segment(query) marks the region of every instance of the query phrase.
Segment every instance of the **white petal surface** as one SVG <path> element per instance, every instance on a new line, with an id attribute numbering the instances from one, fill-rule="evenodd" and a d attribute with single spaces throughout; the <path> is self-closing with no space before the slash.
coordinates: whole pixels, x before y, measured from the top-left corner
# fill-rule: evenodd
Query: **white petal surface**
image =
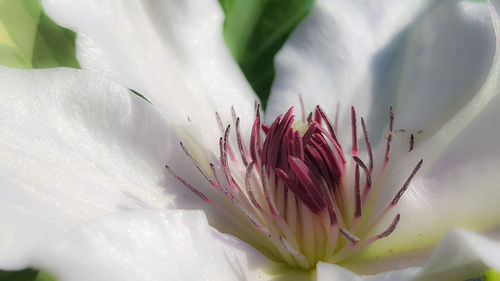
<path id="1" fill-rule="evenodd" d="M 213 135 L 213 129 L 217 129 L 215 118 L 215 110 L 219 110 L 228 119 L 231 105 L 235 105 L 237 114 L 250 117 L 241 120 L 250 123 L 256 97 L 224 43 L 222 32 L 224 15 L 217 1 L 180 0 L 172 1 L 106 1 L 92 0 L 88 1 L 48 0 L 43 2 L 44 10 L 59 24 L 77 31 L 77 56 L 82 68 L 97 72 L 145 95 L 154 104 L 165 109 L 171 119 L 186 121 L 188 117 L 201 127 L 207 135 Z"/>
<path id="2" fill-rule="evenodd" d="M 290 104 L 297 104 L 297 94 L 303 94 L 306 105 L 310 108 L 319 103 L 330 112 L 335 112 L 336 103 L 341 103 L 344 107 L 351 104 L 358 92 L 367 92 L 371 91 L 372 70 L 373 56 L 378 52 L 409 24 L 428 6 L 430 1 L 356 1 L 338 0 L 334 1 L 320 0 L 315 3 L 309 14 L 294 32 L 276 58 L 276 78 L 273 86 L 269 110 L 273 114 L 283 111 Z M 366 113 L 370 100 L 356 100 L 356 106 L 365 106 L 359 109 Z"/>
<path id="3" fill-rule="evenodd" d="M 269 260 L 248 245 L 228 235 L 221 234 L 216 230 L 209 226 L 202 211 L 177 211 L 155 212 L 151 211 L 131 212 L 100 219 L 82 226 L 70 232 L 62 239 L 49 247 L 36 258 L 35 264 L 55 274 L 60 281 L 82 281 L 91 280 L 100 281 L 119 280 L 123 281 L 192 280 L 218 280 L 267 280 L 262 270 L 271 264 Z"/>
<path id="4" fill-rule="evenodd" d="M 412 280 L 420 274 L 422 268 L 415 267 L 411 267 L 401 270 L 386 272 L 374 275 L 359 275 L 345 268 L 338 265 L 331 264 L 325 263 L 319 263 L 317 266 L 317 281 L 329 281 L 333 280 L 346 281 L 408 281 Z"/>
<path id="5" fill-rule="evenodd" d="M 500 270 L 500 241 L 492 240 L 480 235 L 464 229 L 453 229 L 445 235 L 440 243 L 438 244 L 424 264 L 420 267 L 409 267 L 405 269 L 383 272 L 388 269 L 383 266 L 377 266 L 376 270 L 383 273 L 372 275 L 359 275 L 355 273 L 337 265 L 322 263 L 318 264 L 317 268 L 318 276 L 318 281 L 328 280 L 367 281 L 408 281 L 465 280 L 480 276 L 489 269 Z"/>
<path id="6" fill-rule="evenodd" d="M 299 92 L 303 96 L 306 106 L 310 109 L 317 104 L 323 105 L 334 118 L 337 102 L 341 107 L 341 119 L 349 120 L 349 105 L 355 105 L 359 113 L 366 117 L 371 138 L 377 141 L 387 122 L 387 113 L 390 105 L 394 106 L 398 119 L 398 129 L 416 132 L 422 130 L 421 137 L 431 135 L 467 102 L 478 90 L 490 69 L 496 42 L 486 4 L 466 1 L 438 1 L 434 4 L 422 1 L 330 1 L 318 1 L 309 15 L 293 34 L 277 57 L 277 77 L 274 84 L 269 109 L 271 118 L 291 104 L 297 104 Z"/>
<path id="7" fill-rule="evenodd" d="M 7 269 L 24 267 L 35 248 L 57 233 L 83 221 L 105 213 L 119 210 L 156 207 L 164 207 L 172 203 L 173 196 L 168 197 L 165 191 L 167 185 L 164 167 L 175 139 L 171 136 L 163 119 L 155 110 L 153 106 L 125 89 L 96 76 L 79 70 L 61 69 L 33 70 L 17 70 L 0 68 L 0 76 L 4 82 L 0 84 L 0 180 L 1 187 L 0 192 L 0 267 Z"/>
<path id="8" fill-rule="evenodd" d="M 436 247 L 422 269 L 422 274 L 414 281 L 449 280 L 464 280 L 479 276 L 488 269 L 500 270 L 500 241 L 496 240 L 492 240 L 464 229 L 454 229 L 448 233 Z"/>
<path id="9" fill-rule="evenodd" d="M 391 238 L 383 240 L 373 245 L 372 249 L 379 255 L 388 253 L 389 246 L 404 252 L 431 245 L 437 241 L 450 229 L 455 226 L 462 226 L 476 230 L 483 230 L 499 226 L 500 222 L 496 199 L 500 196 L 498 173 L 500 155 L 498 121 L 498 112 L 500 105 L 499 88 L 500 58 L 497 51 L 493 64 L 493 68 L 480 92 L 434 135 L 420 144 L 410 153 L 405 153 L 401 159 L 395 160 L 395 167 L 389 180 L 379 198 L 386 199 L 385 204 L 378 205 L 379 209 L 385 207 L 403 183 L 414 165 L 423 157 L 424 165 L 393 212 L 401 213 L 401 221 Z M 500 32 L 500 23 L 497 12 L 492 9 L 495 26 Z"/>
<path id="10" fill-rule="evenodd" d="M 500 96 L 496 95 L 477 117 L 462 131 L 458 134 L 443 152 L 432 150 L 430 146 L 428 153 L 434 153 L 440 156 L 436 162 L 432 163 L 416 177 L 394 211 L 401 214 L 401 221 L 396 230 L 387 240 L 382 240 L 373 245 L 373 250 L 386 253 L 388 249 L 398 249 L 402 251 L 407 251 L 431 245 L 441 237 L 446 231 L 454 226 L 463 226 L 477 230 L 483 230 L 500 225 L 500 215 L 498 211 L 498 199 L 500 195 L 498 172 L 500 153 L 500 134 L 498 129 L 498 110 L 500 106 Z M 392 199 L 396 191 L 401 185 L 395 184 L 398 180 L 401 184 L 411 169 L 411 163 L 416 163 L 414 158 L 420 156 L 426 158 L 417 150 L 411 155 L 402 159 L 398 165 L 406 168 L 407 172 L 403 172 L 403 168 L 394 170 L 396 180 L 389 180 L 387 194 L 381 194 L 382 198 Z M 430 138 L 429 142 L 437 140 Z"/>

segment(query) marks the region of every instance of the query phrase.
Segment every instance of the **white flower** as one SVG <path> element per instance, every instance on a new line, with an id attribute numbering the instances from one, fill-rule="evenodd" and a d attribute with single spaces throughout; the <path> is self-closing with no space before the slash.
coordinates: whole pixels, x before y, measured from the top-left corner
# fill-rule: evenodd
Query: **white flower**
<path id="1" fill-rule="evenodd" d="M 59 69 L 21 71 L 1 68 L 0 141 L 0 225 L 0 269 L 16 269 L 31 266 L 47 269 L 63 280 L 261 280 L 283 272 L 286 280 L 304 278 L 315 273 L 298 272 L 285 265 L 280 268 L 252 247 L 209 226 L 201 211 L 177 210 L 182 208 L 204 209 L 211 224 L 251 242 L 253 233 L 237 227 L 168 174 L 165 164 L 212 199 L 215 195 L 180 147 L 178 135 L 201 164 L 208 165 L 210 153 L 217 155 L 220 133 L 215 117 L 216 110 L 225 124 L 230 122 L 232 105 L 240 118 L 243 140 L 249 138 L 254 115 L 254 95 L 224 45 L 221 32 L 223 16 L 216 1 L 139 1 L 117 2 L 48 0 L 43 3 L 47 11 L 57 22 L 78 31 L 78 56 L 80 64 L 86 71 Z M 338 265 L 320 262 L 316 270 L 318 280 L 459 280 L 479 275 L 486 268 L 500 269 L 500 244 L 461 228 L 444 233 L 456 225 L 483 232 L 499 226 L 500 218 L 496 203 L 500 190 L 498 182 L 499 136 L 495 121 L 499 102 L 497 43 L 498 14 L 485 3 L 448 1 L 432 3 L 421 1 L 374 1 L 370 2 L 318 0 L 309 16 L 292 36 L 277 59 L 278 73 L 266 117 L 270 121 L 296 103 L 300 92 L 309 111 L 319 103 L 332 119 L 340 103 L 339 126 L 339 141 L 345 148 L 350 142 L 350 115 L 343 112 L 353 104 L 359 114 L 365 114 L 376 158 L 384 159 L 388 107 L 393 104 L 396 114 L 390 162 L 373 212 L 383 209 L 398 191 L 419 159 L 424 158 L 424 163 L 391 215 L 402 214 L 394 232 Z M 383 231 L 395 216 L 386 217 L 374 231 Z M 127 88 L 134 89 L 147 96 L 151 104 L 132 94 Z M 410 134 L 414 136 L 414 150 L 408 154 Z M 429 257 L 429 248 L 444 236 L 442 240 Z M 355 273 L 379 273 L 361 278 Z M 361 147 L 360 158 L 366 157 L 366 150 Z"/>

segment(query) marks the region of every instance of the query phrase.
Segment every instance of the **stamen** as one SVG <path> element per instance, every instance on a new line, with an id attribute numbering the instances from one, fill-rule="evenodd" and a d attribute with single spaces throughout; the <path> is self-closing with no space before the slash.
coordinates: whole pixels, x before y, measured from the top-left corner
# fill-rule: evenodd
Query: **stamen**
<path id="1" fill-rule="evenodd" d="M 388 236 L 394 231 L 396 227 L 399 222 L 400 218 L 400 214 L 397 214 L 396 216 L 389 227 L 384 231 L 378 235 L 376 236 L 377 240 Z"/>
<path id="2" fill-rule="evenodd" d="M 216 110 L 215 114 L 216 116 L 216 120 L 220 130 L 223 135 L 224 132 L 224 126 L 221 120 L 219 113 Z"/>
<path id="3" fill-rule="evenodd" d="M 253 193 L 253 191 L 251 185 L 251 178 L 253 170 L 255 164 L 256 163 L 252 162 L 248 165 L 246 172 L 246 175 L 245 180 L 247 193 L 252 204 L 263 214 L 264 214 L 264 212 L 262 208 L 258 202 L 257 201 Z"/>
<path id="4" fill-rule="evenodd" d="M 423 163 L 423 159 L 421 159 L 415 167 L 410 175 L 406 181 L 403 186 L 395 196 L 391 203 L 392 206 L 396 205 L 403 194 L 407 189 L 408 188 L 411 181 L 415 175 L 421 167 L 422 163 Z"/>
<path id="5" fill-rule="evenodd" d="M 391 142 L 393 134 L 394 120 L 394 116 L 393 109 L 394 108 L 390 107 L 390 116 L 389 129 L 389 133 L 387 138 L 387 142 L 385 156 L 384 162 L 382 170 L 384 169 L 388 162 L 389 161 L 390 147 Z"/>
<path id="6" fill-rule="evenodd" d="M 245 146 L 241 137 L 240 128 L 240 119 L 239 116 L 236 120 L 236 131 L 238 146 L 239 150 L 244 166 L 247 166 L 248 164 L 247 158 L 248 152 L 248 151 Z"/>
<path id="7" fill-rule="evenodd" d="M 412 133 L 410 136 L 410 145 L 409 152 L 411 152 L 413 150 L 414 146 L 414 136 Z"/>
<path id="8" fill-rule="evenodd" d="M 351 106 L 352 162 L 347 166 L 343 149 L 337 138 L 338 103 L 334 126 L 319 105 L 306 117 L 303 100 L 300 96 L 301 121 L 294 121 L 293 106 L 283 115 L 279 115 L 271 125 L 261 124 L 260 104 L 255 104 L 255 119 L 252 126 L 248 149 L 240 131 L 240 119 L 237 115 L 235 109 L 231 107 L 232 122 L 236 128 L 232 134 L 230 124 L 224 128 L 220 115 L 215 113 L 221 132 L 218 155 L 213 155 L 214 162 L 200 164 L 181 141 L 180 146 L 186 155 L 216 193 L 210 193 L 210 198 L 188 183 L 184 178 L 180 177 L 166 164 L 168 172 L 198 197 L 229 217 L 229 221 L 249 231 L 250 243 L 291 266 L 305 268 L 314 267 L 318 261 L 336 262 L 341 261 L 370 244 L 391 234 L 401 219 L 399 213 L 384 231 L 375 236 L 371 234 L 372 228 L 388 215 L 390 209 L 397 204 L 423 163 L 419 162 L 389 205 L 377 217 L 372 217 L 365 206 L 372 187 L 382 187 L 387 177 L 372 177 L 374 161 L 365 121 L 361 116 L 361 122 L 368 160 L 368 166 L 359 156 L 356 110 Z M 391 107 L 390 111 L 389 132 L 380 174 L 388 164 L 394 125 L 394 114 Z M 360 175 L 361 168 L 365 176 L 364 189 Z M 411 135 L 410 151 L 413 147 L 413 135 Z M 233 151 L 236 144 L 239 149 Z"/>
<path id="9" fill-rule="evenodd" d="M 189 152 L 181 141 L 180 144 L 181 147 L 184 152 L 195 166 L 197 169 L 209 183 L 213 186 L 217 188 L 220 188 L 208 175 L 201 167 L 199 164 Z"/>
<path id="10" fill-rule="evenodd" d="M 335 124 L 333 128 L 330 121 L 328 118 L 321 107 L 319 105 L 316 107 L 319 114 L 324 121 L 327 127 L 328 131 L 331 136 L 339 146 L 340 147 L 341 147 L 337 140 L 335 132 L 336 132 L 337 122 L 337 120 L 335 120 Z M 338 112 L 338 103 L 337 105 L 337 114 Z M 337 115 L 336 119 L 338 117 Z"/>
<path id="11" fill-rule="evenodd" d="M 361 204 L 360 185 L 359 165 L 360 164 L 356 164 L 355 169 L 355 184 L 354 188 L 355 194 L 355 210 L 354 217 L 355 215 L 355 220 L 360 217 L 361 217 Z"/>
<path id="12" fill-rule="evenodd" d="M 357 244 L 360 240 L 360 238 L 359 238 L 345 229 L 342 228 L 339 230 L 342 235 L 346 238 L 347 238 L 349 242 L 353 245 Z"/>
<path id="13" fill-rule="evenodd" d="M 410 175 L 402 187 L 395 196 L 391 202 L 384 210 L 370 225 L 367 229 L 370 230 L 379 223 L 384 216 L 396 205 L 403 194 L 407 189 L 408 188 L 411 181 L 420 168 L 423 162 L 423 159 L 421 159 L 416 166 L 415 166 Z"/>
<path id="14" fill-rule="evenodd" d="M 176 174 L 168 165 L 165 165 L 165 166 L 169 173 L 173 176 L 180 182 L 190 190 L 204 201 L 210 204 L 212 204 L 212 201 L 205 195 L 190 184 L 184 179 Z"/>
<path id="15" fill-rule="evenodd" d="M 357 125 L 356 114 L 355 110 L 353 106 L 351 106 L 351 118 L 352 136 L 352 156 L 356 156 L 358 155 L 357 136 Z"/>
<path id="16" fill-rule="evenodd" d="M 353 156 L 353 160 L 363 169 L 367 180 L 367 185 L 370 186 L 371 186 L 371 177 L 370 173 L 368 169 L 364 163 L 359 157 L 355 156 Z"/>
<path id="17" fill-rule="evenodd" d="M 364 137 L 367 151 L 369 159 L 369 173 L 371 174 L 373 170 L 373 155 L 372 150 L 367 131 L 363 117 L 361 117 L 361 121 Z"/>

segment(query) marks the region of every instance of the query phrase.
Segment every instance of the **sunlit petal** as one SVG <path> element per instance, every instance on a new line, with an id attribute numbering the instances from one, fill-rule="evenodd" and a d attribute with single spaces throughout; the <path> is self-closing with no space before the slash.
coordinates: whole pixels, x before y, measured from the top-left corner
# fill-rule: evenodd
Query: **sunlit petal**
<path id="1" fill-rule="evenodd" d="M 268 280 L 263 270 L 272 263 L 257 251 L 234 237 L 222 234 L 209 226 L 203 213 L 199 211 L 183 211 L 177 210 L 160 212 L 153 211 L 129 212 L 102 218 L 83 225 L 67 233 L 57 242 L 49 246 L 35 258 L 35 264 L 51 272 L 62 281 L 107 280 L 142 280 L 146 281 L 167 280 L 243 280 Z"/>
<path id="2" fill-rule="evenodd" d="M 225 118 L 229 118 L 230 109 L 233 104 L 240 116 L 252 115 L 254 102 L 257 98 L 224 44 L 222 29 L 224 16 L 221 8 L 216 1 L 179 0 L 174 1 L 76 1 L 48 0 L 43 2 L 45 10 L 58 23 L 74 30 L 78 33 L 77 44 L 77 54 L 79 62 L 83 69 L 95 71 L 145 95 L 152 103 L 164 109 L 171 120 L 186 121 L 189 116 L 208 136 L 217 133 L 217 124 L 214 117 L 215 111 L 219 110 Z"/>

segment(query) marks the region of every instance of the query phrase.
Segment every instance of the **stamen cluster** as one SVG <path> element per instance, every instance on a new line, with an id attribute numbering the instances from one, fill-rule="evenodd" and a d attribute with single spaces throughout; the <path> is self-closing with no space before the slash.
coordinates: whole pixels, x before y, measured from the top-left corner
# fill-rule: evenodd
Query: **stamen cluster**
<path id="1" fill-rule="evenodd" d="M 181 141 L 181 147 L 210 185 L 222 195 L 227 206 L 221 206 L 178 175 L 167 165 L 168 171 L 201 199 L 217 208 L 226 208 L 231 215 L 243 217 L 251 225 L 258 242 L 257 248 L 264 249 L 271 258 L 305 269 L 314 267 L 318 261 L 334 263 L 339 262 L 372 243 L 391 234 L 400 220 L 399 213 L 394 217 L 391 224 L 381 233 L 369 236 L 372 230 L 388 214 L 390 209 L 395 206 L 422 164 L 422 159 L 416 166 L 405 183 L 382 213 L 373 217 L 366 217 L 366 203 L 370 198 L 374 186 L 381 185 L 373 175 L 373 160 L 372 151 L 363 117 L 361 122 L 366 148 L 367 164 L 358 156 L 357 131 L 357 121 L 355 109 L 351 107 L 352 146 L 350 158 L 347 158 L 337 138 L 337 120 L 333 125 L 319 105 L 306 117 L 302 108 L 302 120 L 295 120 L 292 107 L 283 115 L 278 116 L 271 125 L 261 124 L 260 107 L 256 104 L 256 114 L 248 145 L 242 140 L 239 117 L 232 110 L 235 127 L 235 138 L 231 142 L 230 125 L 224 128 L 218 114 L 216 114 L 222 134 L 219 143 L 219 158 L 212 163 L 199 163 Z M 391 107 L 389 126 L 385 156 L 378 175 L 382 174 L 388 162 L 393 129 L 394 117 Z M 202 166 L 208 166 L 211 170 L 204 170 Z"/>

